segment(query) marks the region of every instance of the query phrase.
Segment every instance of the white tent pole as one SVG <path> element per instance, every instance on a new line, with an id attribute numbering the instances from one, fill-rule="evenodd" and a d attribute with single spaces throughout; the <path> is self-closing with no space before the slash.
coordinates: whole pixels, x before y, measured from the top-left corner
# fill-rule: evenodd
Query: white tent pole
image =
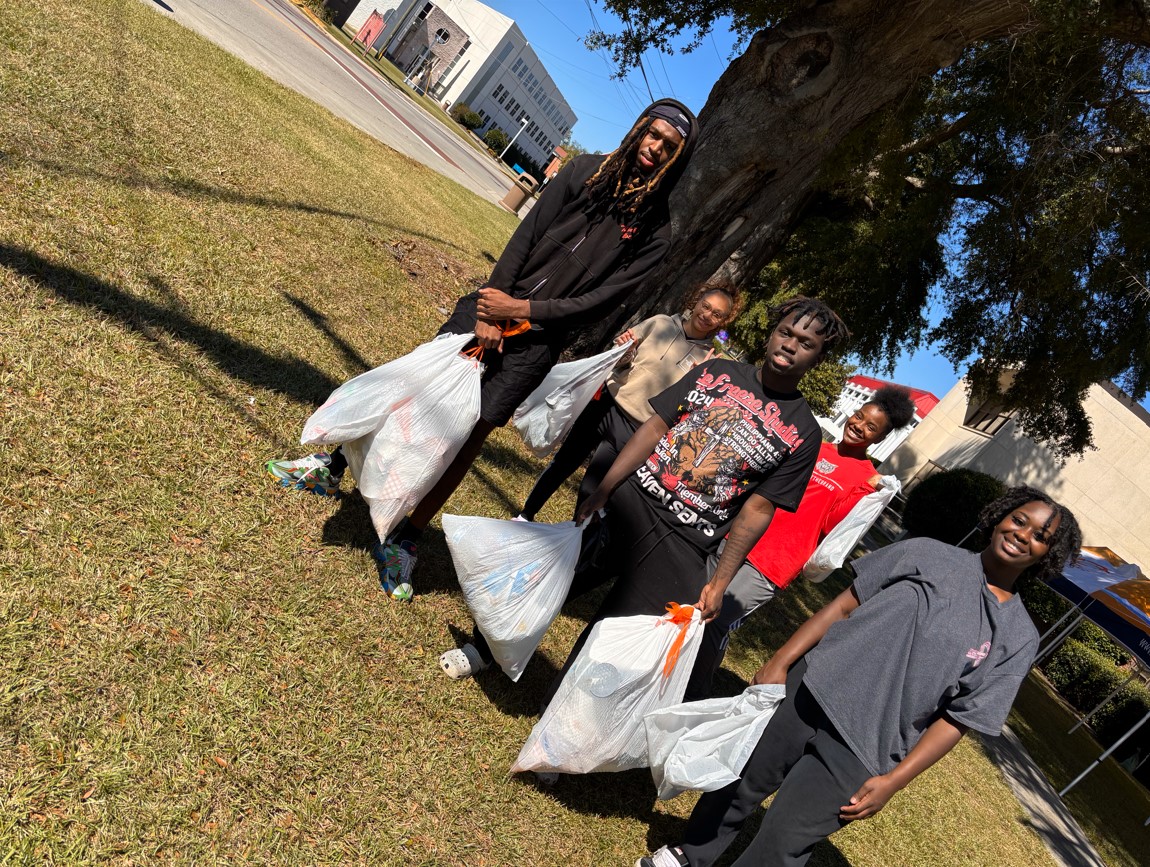
<path id="1" fill-rule="evenodd" d="M 1067 639 L 1080 624 L 1085 617 L 1085 614 L 1079 613 L 1078 617 L 1073 620 L 1071 624 L 1064 629 L 1056 638 L 1051 641 L 1047 647 L 1039 651 L 1034 661 L 1035 665 L 1044 660 Z"/>
<path id="2" fill-rule="evenodd" d="M 1039 647 L 1052 634 L 1069 618 L 1080 612 L 1080 606 L 1074 606 L 1065 613 L 1044 633 L 1039 637 Z"/>
<path id="3" fill-rule="evenodd" d="M 1148 720 L 1150 720 L 1150 712 L 1148 712 L 1140 721 L 1133 725 L 1131 729 L 1102 754 L 1094 763 L 1089 766 L 1077 777 L 1062 790 L 1058 793 L 1060 798 L 1064 797 L 1071 789 L 1108 757 L 1138 729 L 1142 725 Z"/>
<path id="4" fill-rule="evenodd" d="M 1078 723 L 1069 730 L 1068 734 L 1071 734 L 1084 724 L 1097 712 L 1108 703 L 1137 676 L 1138 672 L 1137 668 L 1134 668 L 1127 679 L 1117 687 L 1103 700 L 1084 716 L 1079 719 Z"/>

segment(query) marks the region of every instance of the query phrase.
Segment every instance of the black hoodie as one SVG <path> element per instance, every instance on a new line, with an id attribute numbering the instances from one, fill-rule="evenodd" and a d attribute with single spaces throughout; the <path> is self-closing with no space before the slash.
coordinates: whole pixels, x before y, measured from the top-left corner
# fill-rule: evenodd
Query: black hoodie
<path id="1" fill-rule="evenodd" d="M 614 215 L 591 209 L 586 183 L 607 157 L 603 155 L 581 155 L 571 160 L 553 179 L 512 236 L 485 286 L 498 288 L 516 298 L 530 298 L 530 321 L 556 342 L 563 342 L 572 327 L 593 320 L 606 309 L 615 309 L 659 265 L 671 246 L 671 230 L 667 199 L 686 164 L 698 138 L 699 123 L 690 110 L 675 100 L 658 100 L 681 110 L 692 121 L 689 134 L 681 146 L 685 150 L 659 185 L 660 194 L 652 212 L 644 216 L 642 230 L 628 238 Z M 646 117 L 654 104 L 641 115 Z"/>

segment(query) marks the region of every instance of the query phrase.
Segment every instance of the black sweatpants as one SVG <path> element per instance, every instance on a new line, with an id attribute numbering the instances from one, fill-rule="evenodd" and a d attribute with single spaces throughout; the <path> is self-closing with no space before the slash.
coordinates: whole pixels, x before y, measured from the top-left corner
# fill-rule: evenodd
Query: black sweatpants
<path id="1" fill-rule="evenodd" d="M 697 547 L 680 533 L 677 527 L 662 520 L 632 479 L 617 487 L 609 502 L 607 515 L 608 551 L 597 560 L 601 564 L 580 575 L 583 591 L 618 578 L 573 647 L 562 669 L 553 681 L 544 698 L 543 705 L 548 704 L 588 638 L 594 625 L 605 618 L 641 615 L 665 615 L 668 602 L 693 606 L 707 581 L 706 564 L 708 552 Z"/>
<path id="2" fill-rule="evenodd" d="M 799 867 L 807 862 L 814 845 L 848 823 L 839 818 L 839 810 L 872 774 L 845 743 L 810 692 L 801 684 L 806 663 L 802 660 L 789 671 L 786 687 L 787 697 L 775 713 L 743 771 L 742 778 L 717 791 L 703 794 L 691 815 L 681 847 L 692 867 L 708 867 L 722 855 L 752 812 L 772 793 L 777 793 L 754 839 L 734 863 L 734 867 Z"/>

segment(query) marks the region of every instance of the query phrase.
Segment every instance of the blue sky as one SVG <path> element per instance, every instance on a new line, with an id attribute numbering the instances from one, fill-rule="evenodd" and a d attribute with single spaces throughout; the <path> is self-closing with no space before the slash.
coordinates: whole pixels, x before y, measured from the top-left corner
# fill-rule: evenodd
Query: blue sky
<path id="1" fill-rule="evenodd" d="M 583 45 L 583 37 L 594 28 L 591 9 L 601 28 L 613 33 L 622 29 L 622 23 L 594 0 L 570 0 L 560 3 L 549 0 L 483 0 L 488 5 L 515 20 L 579 118 L 572 132 L 575 140 L 592 151 L 605 152 L 615 147 L 643 108 L 651 102 L 647 84 L 654 98 L 675 97 L 697 112 L 705 104 L 709 91 L 726 67 L 735 38 L 728 31 L 725 20 L 718 23 L 713 34 L 693 54 L 668 56 L 649 51 L 645 54 L 646 84 L 640 71 L 631 72 L 622 82 L 610 79 L 613 71 L 607 51 L 592 52 Z"/>
<path id="2" fill-rule="evenodd" d="M 585 47 L 582 37 L 595 28 L 617 33 L 624 25 L 595 0 L 484 0 L 487 4 L 515 20 L 579 118 L 573 129 L 573 139 L 590 150 L 603 152 L 613 149 L 651 98 L 675 97 L 697 112 L 705 105 L 709 92 L 727 66 L 735 41 L 727 19 L 718 20 L 711 34 L 690 54 L 663 55 L 649 50 L 644 56 L 646 78 L 637 70 L 631 72 L 621 81 L 610 78 L 614 69 L 606 51 L 594 52 Z M 950 363 L 928 347 L 913 354 L 903 353 L 892 374 L 864 368 L 859 371 L 930 391 L 941 398 L 960 378 Z M 1150 396 L 1142 404 L 1150 409 Z M 933 323 L 936 317 L 927 312 Z"/>

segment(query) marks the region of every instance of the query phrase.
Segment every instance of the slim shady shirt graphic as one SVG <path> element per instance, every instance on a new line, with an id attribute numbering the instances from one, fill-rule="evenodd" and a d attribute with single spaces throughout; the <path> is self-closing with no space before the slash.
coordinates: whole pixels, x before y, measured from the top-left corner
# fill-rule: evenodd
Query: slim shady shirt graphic
<path id="1" fill-rule="evenodd" d="M 756 367 L 717 358 L 693 369 L 683 379 L 649 401 L 670 428 L 643 466 L 636 471 L 635 480 L 663 519 L 701 534 L 695 541 L 708 548 L 718 544 L 745 498 L 755 492 L 790 512 L 797 507 L 809 479 L 821 442 L 813 415 L 799 392 L 783 394 L 766 391 L 759 381 Z"/>

